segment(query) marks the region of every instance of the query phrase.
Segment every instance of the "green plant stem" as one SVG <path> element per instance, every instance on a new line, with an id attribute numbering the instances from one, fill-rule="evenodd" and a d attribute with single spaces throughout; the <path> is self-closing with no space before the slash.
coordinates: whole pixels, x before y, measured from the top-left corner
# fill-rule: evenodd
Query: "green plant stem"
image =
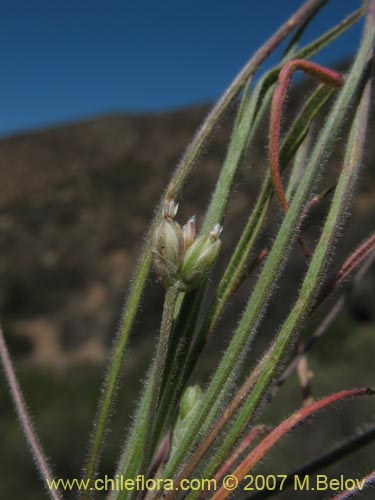
<path id="1" fill-rule="evenodd" d="M 145 391 L 141 399 L 140 405 L 136 414 L 135 423 L 130 433 L 129 439 L 121 455 L 121 459 L 117 469 L 116 474 L 122 474 L 126 477 L 136 477 L 136 475 L 141 473 L 146 474 L 151 457 L 155 417 L 157 407 L 159 400 L 162 381 L 163 369 L 167 353 L 169 339 L 173 322 L 174 311 L 177 299 L 179 293 L 177 285 L 166 290 L 159 339 L 156 354 L 150 374 L 147 380 Z M 133 495 L 126 491 L 112 491 L 108 498 L 119 498 L 124 499 Z"/>
<path id="2" fill-rule="evenodd" d="M 290 171 L 286 193 L 288 204 L 290 204 L 292 198 L 297 187 L 303 176 L 306 164 L 306 161 L 313 142 L 313 138 L 312 127 L 304 139 L 300 147 L 297 151 L 293 159 L 292 165 Z M 323 87 L 327 89 L 329 87 Z"/>
<path id="3" fill-rule="evenodd" d="M 271 395 L 273 397 L 295 369 L 298 363 L 303 356 L 310 351 L 317 341 L 320 338 L 326 333 L 332 323 L 341 311 L 347 300 L 348 293 L 351 287 L 355 286 L 363 277 L 368 271 L 375 259 L 375 254 L 373 250 L 371 254 L 365 255 L 361 261 L 357 263 L 359 267 L 352 281 L 351 285 L 342 292 L 339 297 L 330 308 L 323 320 L 306 341 L 301 352 L 297 354 L 284 370 L 282 374 L 278 379 L 273 388 Z M 324 295 L 323 300 L 318 300 L 316 301 L 311 314 L 318 308 L 328 295 Z M 321 296 L 321 291 L 318 298 Z"/>
<path id="4" fill-rule="evenodd" d="M 185 348 L 191 341 L 206 286 L 206 282 L 201 285 L 193 300 L 188 299 L 189 304 L 183 299 L 185 325 L 181 330 L 180 346 L 174 351 L 174 343 L 170 347 L 171 352 L 169 357 L 173 360 L 173 374 L 167 366 L 164 379 L 169 381 L 158 411 L 158 428 L 166 424 L 182 389 L 190 375 L 203 349 L 210 334 L 216 325 L 222 311 L 236 287 L 242 267 L 246 262 L 260 229 L 270 201 L 266 202 L 262 197 L 248 225 L 223 278 L 220 283 L 203 326 L 194 340 L 188 354 Z M 235 174 L 239 167 L 243 151 L 248 148 L 267 110 L 278 73 L 282 65 L 278 65 L 277 69 L 272 70 L 261 79 L 251 97 L 249 97 L 250 79 L 248 80 L 235 121 L 231 140 L 226 158 L 213 196 L 205 218 L 203 229 L 208 231 L 211 225 L 221 221 L 226 208 Z M 280 158 L 281 164 L 285 166 L 294 154 L 309 129 L 310 123 L 334 92 L 330 89 L 322 85 L 308 100 L 302 112 L 294 123 L 283 144 Z M 285 61 L 292 57 L 310 57 L 344 32 L 362 16 L 364 9 L 359 9 L 314 41 L 294 54 L 295 43 L 307 25 L 306 21 L 285 53 Z M 253 236 L 247 242 L 249 230 L 254 230 Z M 269 178 L 269 199 L 272 194 L 272 186 Z M 190 305 L 190 313 L 185 313 Z"/>
<path id="5" fill-rule="evenodd" d="M 124 310 L 123 316 L 111 357 L 111 362 L 107 372 L 103 391 L 92 439 L 91 447 L 85 473 L 85 479 L 88 480 L 94 478 L 101 452 L 107 424 L 116 391 L 123 360 L 125 350 L 130 332 L 132 328 L 146 280 L 148 275 L 151 262 L 151 243 L 147 242 L 129 295 Z M 89 491 L 82 492 L 82 500 L 86 500 L 91 496 Z"/>
<path id="6" fill-rule="evenodd" d="M 116 471 L 116 476 L 121 473 L 124 477 L 131 478 L 136 477 L 137 472 L 142 455 L 144 435 L 146 422 L 144 416 L 147 412 L 149 402 L 152 396 L 150 380 L 152 379 L 155 366 L 153 363 L 152 368 L 146 379 L 146 387 L 139 404 L 139 406 L 135 414 L 134 425 L 129 432 L 129 437 L 122 451 L 121 458 Z M 113 490 L 108 496 L 109 500 L 116 498 L 120 495 L 124 498 L 128 498 L 128 492 L 121 492 Z"/>
<path id="7" fill-rule="evenodd" d="M 154 364 L 154 368 L 149 382 L 150 386 L 150 396 L 147 408 L 146 414 L 140 418 L 144 418 L 146 422 L 143 443 L 143 448 L 141 461 L 138 473 L 145 474 L 149 465 L 154 424 L 161 391 L 165 363 L 167 356 L 169 340 L 172 329 L 175 306 L 179 292 L 178 284 L 166 289 L 160 332 L 160 336 L 158 341 Z"/>
<path id="8" fill-rule="evenodd" d="M 209 477 L 222 462 L 226 455 L 231 449 L 241 431 L 251 420 L 278 372 L 288 349 L 292 345 L 294 336 L 298 332 L 314 304 L 325 268 L 337 234 L 347 211 L 359 169 L 364 142 L 370 99 L 370 81 L 368 81 L 355 117 L 351 130 L 347 146 L 344 164 L 335 192 L 331 207 L 318 244 L 314 252 L 310 265 L 303 282 L 298 299 L 269 351 L 271 355 L 256 383 L 248 400 L 245 404 L 217 452 L 203 473 L 203 477 Z M 321 134 L 321 139 L 327 141 L 328 136 L 332 141 L 333 129 L 333 121 L 339 117 L 341 121 L 355 91 L 359 84 L 369 58 L 375 36 L 375 23 L 370 16 L 361 48 L 345 85 Z M 315 148 L 301 184 L 297 190 L 289 211 L 284 220 L 285 223 L 289 217 L 290 210 L 295 207 L 301 194 L 308 176 L 312 174 L 311 169 L 318 157 L 319 140 Z M 276 239 L 274 247 L 278 244 Z M 192 500 L 194 496 L 188 498 Z"/>
<path id="9" fill-rule="evenodd" d="M 155 428 L 153 436 L 153 444 L 152 449 L 155 449 L 156 445 L 162 434 L 163 430 L 168 424 L 175 409 L 175 406 L 181 394 L 184 385 L 181 381 L 180 376 L 181 370 L 192 340 L 196 319 L 199 313 L 204 287 L 200 287 L 197 291 L 189 292 L 184 299 L 180 313 L 174 325 L 172 335 L 172 341 L 169 346 L 169 361 L 164 370 L 163 388 L 159 405 L 155 421 Z"/>
<path id="10" fill-rule="evenodd" d="M 195 339 L 192 344 L 183 364 L 179 370 L 179 364 L 173 379 L 178 387 L 183 387 L 192 373 L 196 363 L 216 325 L 226 305 L 236 289 L 242 277 L 243 270 L 261 229 L 272 195 L 272 183 L 270 174 L 268 173 L 263 183 L 260 194 L 239 242 L 235 249 L 224 274 L 217 288 L 207 313 Z M 333 94 L 333 90 L 321 85 L 307 101 L 303 109 L 292 126 L 283 143 L 280 156 L 281 165 L 284 169 L 307 133 L 312 121 Z M 250 136 L 253 137 L 253 129 L 257 128 L 256 122 L 260 121 L 263 116 L 271 97 L 271 86 L 263 100 L 261 108 L 257 113 Z M 197 317 L 196 311 L 199 304 L 195 303 L 189 317 Z M 185 323 L 187 328 L 193 322 L 189 321 Z M 253 96 L 254 103 L 258 100 L 258 96 Z M 195 324 L 190 327 L 192 334 Z M 168 401 L 166 397 L 164 405 L 165 408 Z M 262 89 L 263 83 L 258 89 Z"/>
<path id="11" fill-rule="evenodd" d="M 186 364 L 185 372 L 190 373 L 189 359 L 196 360 L 202 351 L 215 328 L 220 317 L 228 301 L 231 297 L 252 250 L 260 231 L 271 200 L 273 191 L 271 176 L 268 172 L 262 184 L 260 193 L 254 208 L 222 278 L 217 288 L 205 318 Z M 280 158 L 282 169 L 284 169 L 305 137 L 313 120 L 332 95 L 333 90 L 321 85 L 307 101 L 303 109 L 291 128 L 284 141 L 281 149 Z"/>
<path id="12" fill-rule="evenodd" d="M 165 470 L 165 477 L 171 477 L 196 441 L 201 426 L 206 419 L 211 408 L 232 371 L 238 363 L 248 342 L 248 332 L 255 330 L 277 278 L 277 271 L 281 267 L 288 249 L 294 239 L 298 222 L 304 203 L 327 151 L 334 142 L 353 96 L 358 87 L 372 47 L 374 38 L 374 26 L 369 22 L 365 37 L 354 64 L 314 148 L 304 176 L 296 192 L 288 212 L 285 217 L 250 300 L 233 338 L 208 388 L 203 402 L 198 410 L 199 415 L 188 431 Z M 305 318 L 310 299 L 314 298 L 327 255 L 330 250 L 342 216 L 344 215 L 347 201 L 354 182 L 363 142 L 365 124 L 363 118 L 363 101 L 359 120 L 357 112 L 355 133 L 352 131 L 347 152 L 354 153 L 349 162 L 347 158 L 336 189 L 329 216 L 302 287 L 300 298 L 275 343 L 272 357 L 253 389 L 252 396 L 246 404 L 239 417 L 228 433 L 228 437 L 222 445 L 203 476 L 208 478 L 216 467 L 220 465 L 248 420 L 254 413 L 270 384 L 288 341 L 295 329 Z M 359 127 L 363 136 L 359 137 Z"/>
<path id="13" fill-rule="evenodd" d="M 111 355 L 95 422 L 85 472 L 85 479 L 92 479 L 96 472 L 104 442 L 105 433 L 114 399 L 129 336 L 131 331 L 151 265 L 151 242 L 152 228 L 159 219 L 160 211 L 159 207 L 140 257 L 138 267 L 134 275 L 133 283 L 125 305 L 120 326 Z M 191 171 L 200 151 L 220 119 L 251 76 L 280 43 L 297 27 L 313 14 L 327 0 L 309 0 L 288 19 L 281 27 L 254 55 L 236 77 L 205 120 L 191 143 L 188 147 L 174 173 L 166 191 L 166 198 L 174 198 L 178 195 Z M 90 497 L 90 492 L 83 492 L 81 499 L 86 500 Z"/>

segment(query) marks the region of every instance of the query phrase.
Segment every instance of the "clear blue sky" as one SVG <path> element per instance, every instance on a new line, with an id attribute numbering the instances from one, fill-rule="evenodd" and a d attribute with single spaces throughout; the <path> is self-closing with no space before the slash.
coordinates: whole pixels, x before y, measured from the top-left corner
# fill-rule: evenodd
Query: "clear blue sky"
<path id="1" fill-rule="evenodd" d="M 256 48 L 297 8 L 302 4 L 302 0 L 106 0 L 3 0 L 0 4 L 0 136 L 114 112 L 142 112 L 166 110 L 216 99 Z M 320 14 L 319 21 L 313 23 L 305 36 L 305 40 L 328 28 L 361 4 L 359 0 L 332 0 Z M 351 54 L 358 43 L 362 22 L 321 57 L 320 61 L 328 63 Z"/>

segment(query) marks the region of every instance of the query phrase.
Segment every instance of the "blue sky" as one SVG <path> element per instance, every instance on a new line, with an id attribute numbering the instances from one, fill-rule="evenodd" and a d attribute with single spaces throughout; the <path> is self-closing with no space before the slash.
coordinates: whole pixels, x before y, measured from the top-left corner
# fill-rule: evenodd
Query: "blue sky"
<path id="1" fill-rule="evenodd" d="M 153 112 L 177 108 L 216 99 L 253 52 L 288 16 L 302 4 L 302 0 L 153 0 L 63 0 L 3 0 L 0 4 L 0 136 L 115 112 Z M 311 25 L 303 40 L 308 41 L 337 22 L 360 5 L 360 0 L 333 0 L 321 11 L 319 19 Z M 319 61 L 329 63 L 352 54 L 360 38 L 361 22 L 320 57 Z"/>

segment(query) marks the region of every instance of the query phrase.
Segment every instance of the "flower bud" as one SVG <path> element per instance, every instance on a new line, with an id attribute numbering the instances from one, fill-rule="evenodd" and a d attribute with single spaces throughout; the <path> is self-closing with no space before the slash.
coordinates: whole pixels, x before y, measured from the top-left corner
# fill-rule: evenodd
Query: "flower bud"
<path id="1" fill-rule="evenodd" d="M 194 241 L 195 237 L 195 215 L 188 220 L 188 222 L 183 226 L 182 231 L 183 231 L 184 247 L 185 252 L 191 245 Z"/>
<path id="2" fill-rule="evenodd" d="M 221 245 L 221 241 L 218 239 L 222 229 L 220 225 L 216 225 L 210 233 L 209 235 L 199 236 L 190 246 L 185 253 L 181 264 L 180 273 L 183 291 L 190 291 L 197 287 L 202 279 L 208 272 L 216 260 L 220 251 Z"/>
<path id="3" fill-rule="evenodd" d="M 175 216 L 178 210 L 178 204 L 176 204 L 174 200 L 169 200 L 165 199 L 164 202 L 162 212 L 164 218 L 167 219 L 173 219 Z"/>
<path id="4" fill-rule="evenodd" d="M 216 224 L 213 228 L 209 235 L 212 241 L 214 241 L 218 240 L 223 229 L 223 228 L 220 224 Z"/>
<path id="5" fill-rule="evenodd" d="M 154 268 L 160 280 L 167 289 L 172 286 L 180 279 L 178 274 L 180 263 L 184 248 L 184 244 L 182 230 L 179 224 L 172 220 L 177 211 L 177 205 L 172 202 L 165 202 L 163 209 L 163 216 L 164 218 L 155 230 L 153 235 L 152 248 Z"/>
<path id="6" fill-rule="evenodd" d="M 171 445 L 171 456 L 174 453 L 185 434 L 196 414 L 196 412 L 203 397 L 203 393 L 199 386 L 193 386 L 187 387 L 181 399 L 179 411 L 173 433 Z"/>

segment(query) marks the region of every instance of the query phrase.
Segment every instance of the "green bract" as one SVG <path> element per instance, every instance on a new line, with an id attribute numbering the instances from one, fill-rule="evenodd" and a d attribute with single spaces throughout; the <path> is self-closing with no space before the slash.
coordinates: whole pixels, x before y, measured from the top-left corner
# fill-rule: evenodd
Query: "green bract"
<path id="1" fill-rule="evenodd" d="M 178 272 L 184 244 L 183 241 L 182 231 L 180 225 L 169 218 L 162 221 L 156 229 L 153 236 L 153 259 L 156 272 L 160 280 L 166 288 L 173 286 L 179 280 Z"/>
<path id="2" fill-rule="evenodd" d="M 198 408 L 203 396 L 203 393 L 201 389 L 198 385 L 187 387 L 182 397 L 180 404 L 179 411 L 175 426 L 173 432 L 171 447 L 171 454 L 173 454 L 174 449 L 176 449 L 180 443 L 181 440 L 192 421 Z"/>
<path id="3" fill-rule="evenodd" d="M 180 273 L 184 291 L 192 290 L 198 286 L 202 279 L 208 272 L 211 268 L 216 260 L 220 251 L 221 245 L 221 241 L 217 239 L 213 239 L 211 235 L 206 235 L 202 236 L 199 236 L 187 250 L 183 258 Z"/>

